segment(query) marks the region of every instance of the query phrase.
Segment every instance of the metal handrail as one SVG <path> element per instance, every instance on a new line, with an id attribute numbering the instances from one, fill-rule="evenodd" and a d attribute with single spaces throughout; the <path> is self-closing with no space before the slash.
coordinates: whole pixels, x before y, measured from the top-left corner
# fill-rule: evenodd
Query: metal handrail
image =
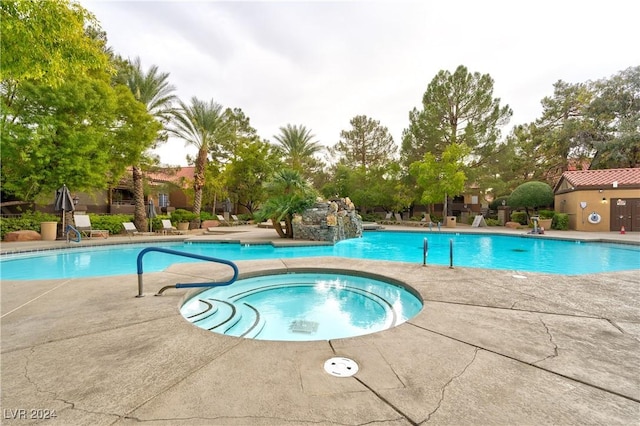
<path id="1" fill-rule="evenodd" d="M 189 283 L 180 283 L 173 285 L 164 287 L 155 295 L 160 296 L 167 288 L 188 288 L 203 287 L 226 286 L 231 284 L 237 280 L 239 273 L 237 265 L 229 260 L 222 259 L 201 255 L 156 247 L 149 247 L 144 249 L 138 254 L 137 259 L 138 289 L 138 295 L 135 297 L 143 297 L 143 280 L 142 276 L 143 272 L 142 260 L 144 255 L 149 252 L 154 251 L 208 261 L 225 264 L 231 267 L 234 272 L 233 277 L 228 281 L 217 283 L 219 282 Z"/>
<path id="2" fill-rule="evenodd" d="M 69 236 L 69 232 L 73 230 L 76 235 L 77 240 L 72 240 L 79 243 L 81 240 L 81 232 L 71 225 L 67 225 L 65 231 L 67 243 L 71 241 L 70 237 Z"/>
<path id="3" fill-rule="evenodd" d="M 423 243 L 423 266 L 425 266 L 427 265 L 428 247 L 428 242 L 427 238 L 424 238 Z"/>

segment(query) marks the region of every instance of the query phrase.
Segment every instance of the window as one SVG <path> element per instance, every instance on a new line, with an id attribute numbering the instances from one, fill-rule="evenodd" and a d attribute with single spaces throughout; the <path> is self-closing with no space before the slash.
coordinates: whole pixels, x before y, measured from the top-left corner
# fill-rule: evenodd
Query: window
<path id="1" fill-rule="evenodd" d="M 159 207 L 168 207 L 169 205 L 169 195 L 167 194 L 158 194 L 158 203 Z"/>

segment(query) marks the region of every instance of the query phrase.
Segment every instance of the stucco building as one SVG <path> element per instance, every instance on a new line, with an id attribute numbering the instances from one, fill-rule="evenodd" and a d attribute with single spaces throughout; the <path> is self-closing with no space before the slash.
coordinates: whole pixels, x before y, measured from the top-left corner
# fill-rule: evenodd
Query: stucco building
<path id="1" fill-rule="evenodd" d="M 583 231 L 619 231 L 624 227 L 625 231 L 640 231 L 640 168 L 626 168 L 623 169 L 585 170 L 564 172 L 554 189 L 555 199 L 555 210 L 560 213 L 567 213 L 569 217 L 569 229 Z"/>

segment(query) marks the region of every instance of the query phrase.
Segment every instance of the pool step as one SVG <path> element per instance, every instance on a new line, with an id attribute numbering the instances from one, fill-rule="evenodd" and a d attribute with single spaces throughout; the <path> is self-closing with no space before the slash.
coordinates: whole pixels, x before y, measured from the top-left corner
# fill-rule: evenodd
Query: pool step
<path id="1" fill-rule="evenodd" d="M 181 311 L 186 319 L 192 323 L 197 323 L 201 321 L 205 320 L 215 314 L 219 309 L 218 304 L 212 302 L 204 299 L 193 299 L 181 308 Z"/>
<path id="2" fill-rule="evenodd" d="M 243 302 L 234 303 L 226 300 L 208 298 L 191 301 L 191 305 L 185 307 L 187 311 L 190 315 L 185 316 L 188 320 L 202 328 L 232 336 L 250 338 L 254 338 L 261 332 L 265 325 L 265 321 L 254 307 Z"/>
<path id="3" fill-rule="evenodd" d="M 260 315 L 257 309 L 246 303 L 243 302 L 236 305 L 238 313 L 242 318 L 232 327 L 226 330 L 225 334 L 239 337 L 250 338 L 256 338 L 265 326 L 265 320 Z"/>
<path id="4" fill-rule="evenodd" d="M 198 313 L 187 316 L 188 320 L 198 326 L 205 329 L 221 332 L 225 330 L 237 322 L 240 318 L 236 318 L 237 311 L 234 305 L 226 301 L 216 299 L 209 298 L 197 300 L 198 305 L 194 306 L 188 306 L 189 311 L 195 311 Z"/>

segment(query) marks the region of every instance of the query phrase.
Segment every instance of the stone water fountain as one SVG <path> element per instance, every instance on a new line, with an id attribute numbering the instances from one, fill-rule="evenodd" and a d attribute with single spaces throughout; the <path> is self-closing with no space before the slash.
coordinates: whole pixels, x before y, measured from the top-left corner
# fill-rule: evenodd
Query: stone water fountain
<path id="1" fill-rule="evenodd" d="M 326 241 L 334 243 L 341 240 L 361 237 L 363 229 L 361 217 L 356 213 L 355 206 L 348 197 L 346 198 L 327 200 L 318 200 L 314 206 L 308 209 L 300 215 L 296 215 L 293 220 L 293 238 L 316 241 Z"/>

